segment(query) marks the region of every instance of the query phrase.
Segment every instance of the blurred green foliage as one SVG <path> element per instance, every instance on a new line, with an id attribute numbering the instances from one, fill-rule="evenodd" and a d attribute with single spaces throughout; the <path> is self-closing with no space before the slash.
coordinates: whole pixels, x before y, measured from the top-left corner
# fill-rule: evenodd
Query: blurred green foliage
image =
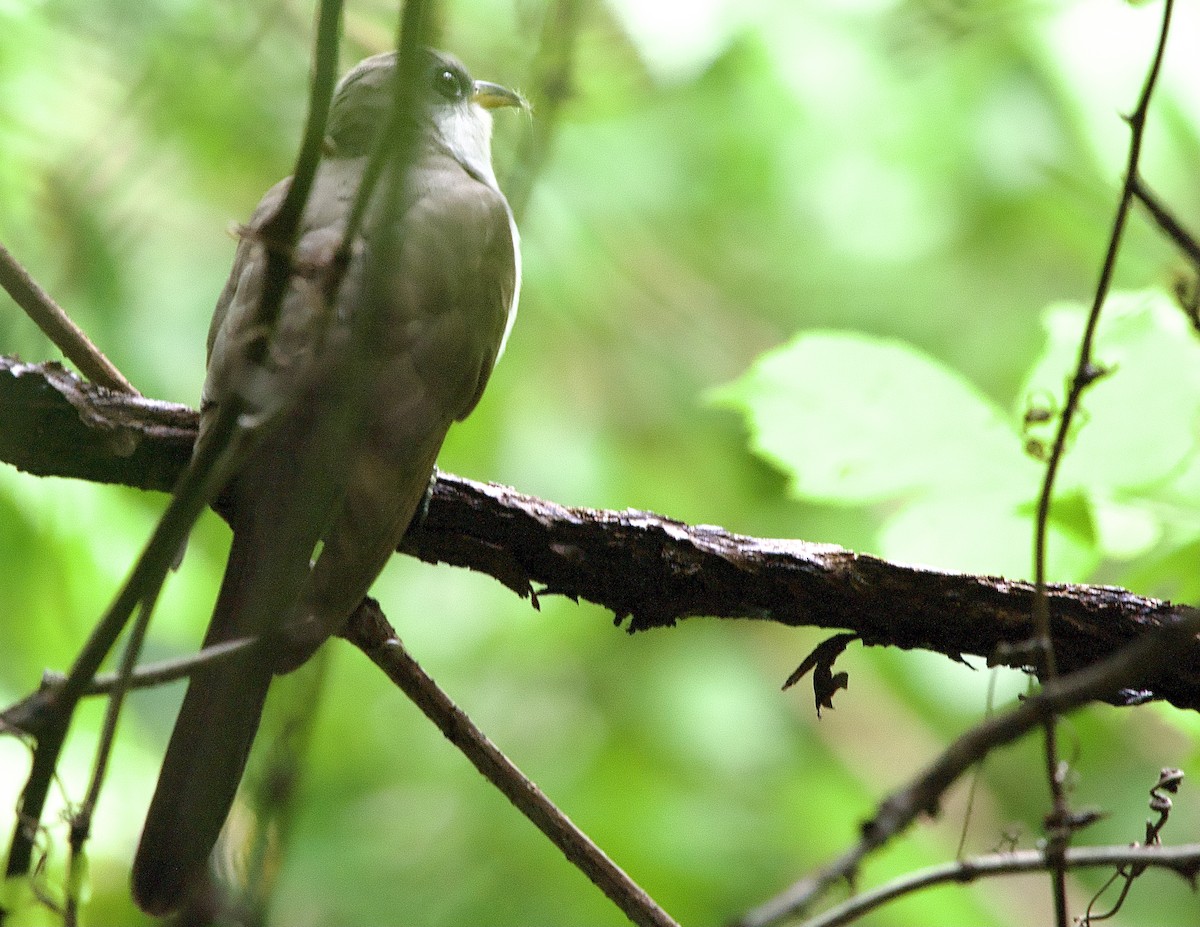
<path id="1" fill-rule="evenodd" d="M 1024 412 L 1059 400 L 1080 318 L 1098 272 L 1128 138 L 1118 114 L 1132 106 L 1151 50 L 1160 7 L 1093 0 L 1024 4 L 1003 0 L 860 0 L 839 4 L 728 0 L 676 4 L 615 0 L 582 5 L 573 86 L 522 225 L 526 274 L 520 321 L 483 404 L 449 439 L 440 465 L 569 504 L 644 508 L 749 534 L 800 537 L 933 564 L 1028 574 L 1028 510 L 1040 469 L 1025 453 Z M 875 801 L 984 713 L 987 676 L 926 653 L 848 651 L 851 685 L 819 723 L 806 694 L 777 688 L 821 635 L 750 623 L 689 621 L 672 631 L 626 637 L 601 610 L 548 597 L 537 613 L 486 578 L 395 559 L 375 589 L 412 651 L 505 750 L 684 924 L 720 924 L 846 847 Z M 203 374 L 205 328 L 234 251 L 226 232 L 289 167 L 303 119 L 313 5 L 295 0 L 0 0 L 0 237 L 146 395 L 195 404 Z M 624 919 L 483 781 L 359 654 L 333 643 L 272 910 L 275 924 L 621 924 Z M 1089 396 L 1055 509 L 1059 577 L 1114 581 L 1147 593 L 1197 598 L 1195 342 L 1160 295 L 1178 259 L 1140 219 L 1131 224 L 1098 359 L 1114 370 Z M 64 668 L 143 543 L 163 500 L 127 490 L 32 478 L 0 470 L 0 561 L 7 581 L 0 633 L 0 698 L 7 703 L 35 686 L 42 667 Z M 1147 792 L 1162 765 L 1197 769 L 1200 729 L 1195 720 L 1155 708 L 1087 711 L 1064 726 L 1075 801 L 1112 812 L 1087 838 L 1122 843 L 1141 838 Z M 126 891 L 127 868 L 180 689 L 133 697 L 91 843 L 88 923 L 139 923 Z M 1184 220 L 1200 227 L 1197 8 L 1182 4 L 1147 139 L 1145 175 Z M 479 75 L 541 92 L 531 74 L 546 7 L 530 0 L 462 2 L 446 7 L 444 42 Z M 967 851 L 1034 842 L 1046 802 L 1037 742 L 1025 742 L 988 761 L 970 827 Z M 870 925 L 1046 923 L 1050 894 L 1043 877 L 927 892 L 866 919 Z M 193 649 L 211 609 L 228 535 L 215 518 L 203 520 L 159 607 L 149 658 Z M 869 863 L 863 885 L 954 855 L 966 796 L 958 787 L 941 815 Z M 1121 924 L 1193 925 L 1197 901 L 1178 880 L 1152 873 L 1135 887 Z M 389 45 L 393 3 L 349 2 L 344 63 Z M 87 705 L 64 760 L 59 806 L 82 795 L 100 707 Z M 35 360 L 57 355 L 15 306 L 0 296 L 0 350 Z M 28 766 L 25 748 L 0 739 L 0 808 L 11 808 Z M 1186 782 L 1166 836 L 1181 842 L 1200 829 L 1200 806 Z M 528 124 L 505 116 L 494 147 L 503 184 Z M 65 856 L 64 829 L 53 816 L 50 888 Z M 1076 914 L 1104 876 L 1071 878 Z M 57 922 L 27 897 L 14 924 Z M 1024 681 L 1000 675 L 997 700 L 1013 699 Z"/>

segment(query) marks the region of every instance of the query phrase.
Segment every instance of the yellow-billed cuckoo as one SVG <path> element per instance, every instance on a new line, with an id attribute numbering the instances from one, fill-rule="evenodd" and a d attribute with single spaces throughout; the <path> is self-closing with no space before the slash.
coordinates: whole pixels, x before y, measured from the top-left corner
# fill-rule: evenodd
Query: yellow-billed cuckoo
<path id="1" fill-rule="evenodd" d="M 226 485 L 233 545 L 204 645 L 257 636 L 260 644 L 193 674 L 164 761 L 133 867 L 133 896 L 145 911 L 162 915 L 178 908 L 203 871 L 239 785 L 272 675 L 296 667 L 346 622 L 395 548 L 421 503 L 446 431 L 476 406 L 515 317 L 520 278 L 517 230 L 491 167 L 491 108 L 523 104 L 518 94 L 494 84 L 472 80 L 459 62 L 440 53 L 426 52 L 409 125 L 415 138 L 401 188 L 378 184 L 331 307 L 328 276 L 368 159 L 392 111 L 396 55 L 389 53 L 365 59 L 341 80 L 332 100 L 326 149 L 301 224 L 293 268 L 265 360 L 250 383 L 244 348 L 256 336 L 256 306 L 263 287 L 267 247 L 256 234 L 282 203 L 288 179 L 268 191 L 242 235 L 228 283 L 218 300 L 210 331 L 199 440 L 203 442 L 223 403 L 257 393 L 275 410 Z M 354 330 L 366 312 L 370 331 Z"/>

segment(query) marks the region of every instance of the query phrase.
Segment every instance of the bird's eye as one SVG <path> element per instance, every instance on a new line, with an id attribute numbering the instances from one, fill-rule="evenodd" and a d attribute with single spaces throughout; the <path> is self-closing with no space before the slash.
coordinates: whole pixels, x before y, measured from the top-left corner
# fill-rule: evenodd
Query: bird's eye
<path id="1" fill-rule="evenodd" d="M 465 94 L 463 82 L 458 74 L 449 69 L 443 69 L 435 72 L 434 83 L 434 88 L 440 95 L 448 100 L 457 100 L 462 98 Z"/>

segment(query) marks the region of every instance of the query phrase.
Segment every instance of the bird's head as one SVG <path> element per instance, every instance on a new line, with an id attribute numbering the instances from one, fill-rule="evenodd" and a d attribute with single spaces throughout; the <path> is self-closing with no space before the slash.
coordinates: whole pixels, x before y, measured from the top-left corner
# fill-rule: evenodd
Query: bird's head
<path id="1" fill-rule="evenodd" d="M 422 51 L 415 70 L 418 82 L 410 98 L 412 106 L 419 111 L 421 125 L 465 167 L 494 183 L 490 163 L 491 109 L 509 106 L 527 108 L 526 102 L 518 93 L 498 84 L 472 79 L 462 63 L 448 54 L 428 49 Z M 388 124 L 394 103 L 397 56 L 394 51 L 367 57 L 347 73 L 338 84 L 333 97 L 327 130 L 331 153 L 334 157 L 358 157 L 369 153 L 379 132 Z"/>

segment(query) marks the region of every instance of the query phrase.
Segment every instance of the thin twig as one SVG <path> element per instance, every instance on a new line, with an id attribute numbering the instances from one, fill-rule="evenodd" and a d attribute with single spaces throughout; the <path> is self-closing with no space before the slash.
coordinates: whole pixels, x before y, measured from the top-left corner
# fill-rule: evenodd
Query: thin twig
<path id="1" fill-rule="evenodd" d="M 219 664 L 257 643 L 258 637 L 232 639 L 208 646 L 197 652 L 186 656 L 139 666 L 130 677 L 128 687 L 129 691 L 159 686 L 188 677 L 196 670 L 206 666 Z M 115 686 L 120 676 L 118 672 L 97 674 L 83 694 L 89 696 L 109 693 Z M 53 690 L 67 678 L 63 673 L 45 672 L 43 676 L 41 689 L 32 697 L 40 697 L 47 693 L 54 697 Z"/>
<path id="2" fill-rule="evenodd" d="M 77 368 L 83 375 L 97 384 L 111 389 L 135 395 L 139 393 L 67 314 L 32 277 L 7 249 L 0 245 L 0 285 Z"/>
<path id="3" fill-rule="evenodd" d="M 388 125 L 380 128 L 358 184 L 336 253 L 327 266 L 321 296 L 326 308 L 325 323 L 333 322 L 342 284 L 350 268 L 355 245 L 364 237 L 372 243 L 373 259 L 365 263 L 356 302 L 348 318 L 351 341 L 336 370 L 350 398 L 322 420 L 319 426 L 341 443 L 362 426 L 369 411 L 369 387 L 384 374 L 376 333 L 383 329 L 383 314 L 392 301 L 390 297 L 395 284 L 391 259 L 400 252 L 399 230 L 402 224 L 398 210 L 418 139 L 417 122 L 413 117 L 423 70 L 423 49 L 429 39 L 430 0 L 407 0 L 398 27 L 394 93 Z M 294 781 L 297 756 L 293 755 L 270 764 L 280 775 L 267 774 L 270 781 L 257 794 L 268 796 L 257 819 L 248 862 L 249 882 L 240 904 L 257 924 L 265 921 L 275 880 L 266 874 L 268 850 L 278 842 L 281 819 L 288 813 L 293 791 L 285 777 Z M 296 729 L 310 728 L 319 698 L 305 699 L 306 716 Z M 332 35 L 327 46 L 318 45 L 318 56 L 332 64 L 337 43 Z M 306 137 L 306 145 L 324 141 L 323 135 Z M 286 286 L 288 269 L 278 263 Z M 297 746 L 294 737 L 280 749 Z"/>
<path id="4" fill-rule="evenodd" d="M 1105 884 L 1094 895 L 1081 922 L 1086 927 L 1099 921 L 1110 919 L 1120 911 L 1131 890 L 1134 881 L 1146 871 L 1146 864 L 1139 863 L 1119 868 Z M 1177 768 L 1169 767 L 1161 770 L 1155 786 L 1150 789 L 1150 810 L 1158 815 L 1157 819 L 1146 821 L 1144 838 L 1142 842 L 1145 846 L 1161 846 L 1161 833 L 1167 824 L 1172 806 L 1172 800 L 1166 793 L 1176 793 L 1184 777 L 1183 771 Z M 1116 880 L 1123 882 L 1118 897 L 1108 911 L 1100 914 L 1093 914 L 1092 909 Z"/>
<path id="5" fill-rule="evenodd" d="M 322 0 L 318 12 L 313 78 L 310 88 L 309 105 L 301 147 L 287 192 L 278 210 L 256 232 L 265 244 L 266 263 L 256 322 L 250 329 L 263 331 L 263 337 L 253 340 L 247 347 L 247 360 L 253 364 L 260 363 L 267 355 L 267 347 L 291 277 L 292 253 L 299 235 L 300 225 L 322 155 L 327 121 L 337 74 L 339 26 L 342 12 L 342 0 Z"/>
<path id="6" fill-rule="evenodd" d="M 889 883 L 856 896 L 803 923 L 800 927 L 840 927 L 889 902 L 923 889 L 942 884 L 965 884 L 984 878 L 1044 871 L 1052 864 L 1046 852 L 1040 849 L 991 854 L 938 865 L 908 873 Z M 1200 843 L 1174 847 L 1146 846 L 1109 846 L 1069 848 L 1064 855 L 1063 864 L 1067 869 L 1100 868 L 1134 866 L 1163 868 L 1178 874 L 1194 886 L 1200 870 Z"/>
<path id="7" fill-rule="evenodd" d="M 1200 611 L 1191 608 L 1175 626 L 1142 637 L 1104 661 L 1046 683 L 1040 693 L 1030 696 L 1018 707 L 984 721 L 962 734 L 929 766 L 904 787 L 882 802 L 873 818 L 862 826 L 860 842 L 815 874 L 800 881 L 743 917 L 739 927 L 766 927 L 802 913 L 834 885 L 854 875 L 865 858 L 909 826 L 919 814 L 935 814 L 947 789 L 967 770 L 992 751 L 1015 740 L 1045 723 L 1047 717 L 1062 715 L 1132 684 L 1135 679 L 1177 660 L 1200 631 Z"/>
<path id="8" fill-rule="evenodd" d="M 962 824 L 955 854 L 955 860 L 960 862 L 963 858 L 978 788 L 984 769 L 986 758 L 974 766 L 968 789 Z M 984 715 L 985 719 L 993 716 L 995 708 L 995 694 L 996 684 L 999 673 L 999 667 L 992 666 L 989 671 Z"/>
<path id="9" fill-rule="evenodd" d="M 181 483 L 121 590 L 84 645 L 54 699 L 30 704 L 28 711 L 8 710 L 4 719 L 13 726 L 33 734 L 37 740 L 32 767 L 21 797 L 21 819 L 14 833 L 8 859 L 7 876 L 16 876 L 28 873 L 33 835 L 41 816 L 50 783 L 75 706 L 82 697 L 134 609 L 145 599 L 155 596 L 197 518 L 215 494 L 222 480 L 221 467 L 234 434 L 236 420 L 231 420 L 199 449 L 197 456 L 185 472 Z"/>
<path id="10" fill-rule="evenodd" d="M 419 70 L 422 57 L 422 46 L 435 39 L 433 3 L 410 1 L 405 3 L 399 26 L 393 84 L 393 104 L 386 124 L 375 139 L 349 212 L 334 264 L 335 275 L 328 288 L 329 300 L 334 301 L 350 259 L 353 244 L 365 219 L 376 187 L 386 167 L 390 167 L 389 190 L 397 192 L 402 188 L 417 138 L 413 119 L 415 108 L 421 105 L 416 89 L 420 84 Z M 382 215 L 375 217 L 375 229 L 387 238 L 378 247 L 383 254 L 397 254 L 400 242 L 395 240 L 396 214 L 399 197 L 386 195 L 380 198 Z"/>
<path id="11" fill-rule="evenodd" d="M 68 844 L 66 913 L 69 924 L 75 922 L 79 908 L 79 893 L 84 884 L 83 853 L 90 835 L 96 805 L 107 773 L 124 699 L 129 689 L 131 678 L 140 655 L 158 594 L 156 590 L 141 601 L 138 616 L 130 632 L 116 677 L 110 692 L 100 736 L 96 747 L 93 771 L 84 798 L 78 809 L 72 816 Z"/>
<path id="12" fill-rule="evenodd" d="M 366 599 L 358 609 L 343 634 L 372 660 L 473 764 L 500 791 L 639 927 L 678 927 L 677 923 L 524 775 L 448 697 L 406 651 L 374 599 Z"/>
<path id="13" fill-rule="evenodd" d="M 248 817 L 254 830 L 241 842 L 245 850 L 242 874 L 224 905 L 233 912 L 242 913 L 245 927 L 265 927 L 272 922 L 271 910 L 282 870 L 280 860 L 287 852 L 302 794 L 301 782 L 330 664 L 331 648 L 321 648 L 300 671 L 290 674 L 286 680 L 286 710 L 270 717 L 257 736 L 257 756 L 241 787 L 251 813 Z"/>
<path id="14" fill-rule="evenodd" d="M 1070 381 L 1039 494 L 1034 537 L 1034 572 L 1037 591 L 1033 615 L 1041 658 L 1040 670 L 1044 682 L 1053 682 L 1058 672 L 1052 630 L 1046 579 L 1046 549 L 1050 510 L 1057 473 L 1062 461 L 1068 436 L 1083 393 L 1093 383 L 1108 372 L 1093 360 L 1094 345 L 1103 306 L 1109 292 L 1124 231 L 1134 198 L 1147 113 L 1165 53 L 1174 0 L 1165 0 L 1160 31 L 1154 55 L 1134 111 L 1128 118 L 1131 135 L 1125 178 L 1102 267 L 1080 345 L 1078 360 Z M 1059 756 L 1055 718 L 1051 714 L 1044 721 L 1044 753 L 1046 777 L 1052 798 L 1052 809 L 1047 819 L 1048 851 L 1052 859 L 1060 859 L 1071 837 L 1070 812 L 1064 788 L 1065 770 Z M 1057 927 L 1068 927 L 1065 872 L 1060 864 L 1053 869 L 1053 891 Z"/>
<path id="15" fill-rule="evenodd" d="M 1140 175 L 1134 175 L 1132 183 L 1133 194 L 1143 205 L 1161 231 L 1200 269 L 1200 242 L 1191 234 L 1147 185 Z"/>

